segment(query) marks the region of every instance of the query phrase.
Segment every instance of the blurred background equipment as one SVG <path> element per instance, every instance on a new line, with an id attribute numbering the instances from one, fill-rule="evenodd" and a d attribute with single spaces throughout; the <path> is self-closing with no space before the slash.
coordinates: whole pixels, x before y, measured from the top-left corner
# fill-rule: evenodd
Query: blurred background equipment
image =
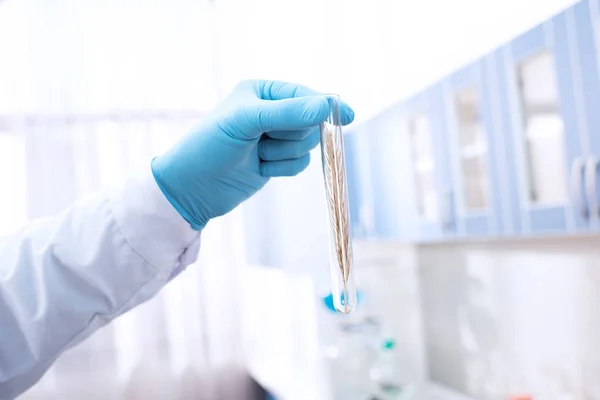
<path id="1" fill-rule="evenodd" d="M 508 399 L 600 399 L 600 191 L 599 186 L 600 128 L 600 8 L 598 0 L 409 1 L 277 0 L 0 0 L 0 182 L 8 196 L 0 196 L 0 234 L 8 233 L 29 220 L 56 213 L 74 201 L 144 165 L 186 133 L 243 78 L 292 80 L 328 93 L 339 93 L 358 113 L 344 138 L 356 276 L 361 307 L 346 317 L 331 311 L 325 196 L 320 162 L 292 180 L 273 179 L 259 194 L 231 214 L 210 223 L 203 234 L 200 259 L 153 300 L 119 319 L 64 356 L 23 399 L 244 399 L 265 398 L 314 400 L 395 398 L 425 400 Z"/>

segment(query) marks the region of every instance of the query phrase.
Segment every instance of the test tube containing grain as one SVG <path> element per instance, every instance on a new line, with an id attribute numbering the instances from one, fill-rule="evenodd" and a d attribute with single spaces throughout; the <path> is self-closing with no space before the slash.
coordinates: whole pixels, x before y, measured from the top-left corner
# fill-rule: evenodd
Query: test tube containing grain
<path id="1" fill-rule="evenodd" d="M 330 111 L 327 121 L 320 125 L 321 150 L 326 197 L 329 232 L 330 264 L 331 281 L 334 306 L 338 313 L 349 314 L 354 310 L 357 304 L 357 297 L 354 274 L 352 243 L 349 213 L 349 207 L 342 126 L 340 111 L 340 100 L 338 95 L 327 95 Z"/>

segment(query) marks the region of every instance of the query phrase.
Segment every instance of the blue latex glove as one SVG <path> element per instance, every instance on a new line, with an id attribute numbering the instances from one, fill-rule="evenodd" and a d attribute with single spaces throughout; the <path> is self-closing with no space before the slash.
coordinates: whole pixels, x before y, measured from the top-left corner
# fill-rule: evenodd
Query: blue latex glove
<path id="1" fill-rule="evenodd" d="M 240 83 L 221 105 L 196 128 L 165 154 L 152 160 L 152 169 L 156 182 L 169 201 L 180 214 L 196 230 L 202 229 L 210 219 L 226 214 L 254 194 L 266 184 L 270 177 L 297 175 L 308 166 L 310 159 L 309 152 L 319 144 L 319 124 L 327 119 L 329 112 L 329 104 L 325 96 L 303 86 L 277 81 L 254 80 Z M 342 123 L 347 124 L 353 121 L 354 113 L 349 106 L 341 104 Z"/>

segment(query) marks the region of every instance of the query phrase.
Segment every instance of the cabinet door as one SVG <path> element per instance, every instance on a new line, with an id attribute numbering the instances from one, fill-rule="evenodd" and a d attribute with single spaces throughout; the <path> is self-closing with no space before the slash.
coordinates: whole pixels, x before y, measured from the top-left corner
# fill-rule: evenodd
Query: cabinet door
<path id="1" fill-rule="evenodd" d="M 587 201 L 590 223 L 593 230 L 600 230 L 600 178 L 598 162 L 600 155 L 600 100 L 600 0 L 587 0 L 579 3 L 567 11 L 567 18 L 570 35 L 570 44 L 574 49 L 573 53 L 579 67 L 575 75 L 575 84 L 577 95 L 578 114 L 581 120 L 580 135 L 582 154 L 586 159 L 586 167 L 584 183 L 584 197 Z"/>
<path id="2" fill-rule="evenodd" d="M 367 232 L 364 225 L 364 221 L 361 220 L 361 211 L 364 201 L 364 188 L 361 182 L 359 173 L 361 166 L 359 162 L 359 154 L 360 150 L 358 146 L 358 142 L 359 130 L 354 130 L 344 135 L 344 143 L 346 170 L 347 178 L 349 202 L 350 219 L 352 232 L 353 237 L 357 239 L 365 238 Z"/>
<path id="3" fill-rule="evenodd" d="M 417 238 L 421 240 L 439 240 L 446 236 L 452 235 L 454 229 L 453 198 L 446 146 L 443 93 L 441 86 L 435 86 L 418 95 L 407 102 L 403 111 L 403 118 L 410 147 L 410 166 L 415 204 L 413 211 L 414 224 Z"/>
<path id="4" fill-rule="evenodd" d="M 456 229 L 459 236 L 467 236 L 497 234 L 502 230 L 501 210 L 502 202 L 498 196 L 500 183 L 496 159 L 497 155 L 494 138 L 498 133 L 492 117 L 491 91 L 486 76 L 488 72 L 484 60 L 472 64 L 450 76 L 444 83 L 444 97 L 449 144 L 448 151 L 451 158 L 451 169 L 456 212 Z"/>
<path id="5" fill-rule="evenodd" d="M 370 130 L 368 134 L 370 142 L 371 178 L 373 195 L 375 231 L 378 239 L 389 240 L 408 239 L 412 237 L 411 227 L 406 222 L 405 214 L 406 208 L 412 198 L 412 190 L 407 190 L 406 180 L 404 176 L 410 165 L 408 161 L 409 153 L 402 140 L 400 107 L 396 106 L 389 109 L 379 115 L 371 121 Z"/>
<path id="6" fill-rule="evenodd" d="M 498 58 L 498 76 L 500 87 L 505 89 L 503 96 L 504 131 L 507 138 L 507 143 L 505 164 L 515 163 L 516 168 L 510 178 L 511 196 L 516 196 L 513 219 L 514 231 L 526 234 L 552 234 L 585 228 L 585 219 L 579 219 L 574 211 L 580 204 L 580 197 L 571 190 L 571 182 L 581 179 L 580 163 L 581 147 L 573 80 L 572 60 L 568 40 L 568 28 L 565 14 L 561 15 L 525 33 L 503 48 Z"/>

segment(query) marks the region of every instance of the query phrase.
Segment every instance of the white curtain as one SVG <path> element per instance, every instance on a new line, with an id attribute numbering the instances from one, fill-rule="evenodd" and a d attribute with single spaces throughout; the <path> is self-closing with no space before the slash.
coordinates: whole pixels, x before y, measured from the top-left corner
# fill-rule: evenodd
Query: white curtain
<path id="1" fill-rule="evenodd" d="M 148 165 L 152 157 L 159 154 L 190 129 L 219 99 L 218 77 L 215 72 L 212 5 L 204 0 L 135 1 L 13 0 L 0 5 L 0 181 L 2 185 L 0 200 L 0 234 L 8 233 L 28 220 L 56 213 L 70 205 L 73 201 L 117 180 L 128 172 Z M 230 240 L 243 231 L 243 218 L 239 211 L 209 224 L 203 236 L 200 260 L 167 286 L 160 295 L 102 329 L 81 345 L 66 353 L 24 399 L 200 398 L 205 399 L 247 398 L 252 388 L 244 370 L 241 342 L 237 276 L 245 258 L 243 240 Z"/>

